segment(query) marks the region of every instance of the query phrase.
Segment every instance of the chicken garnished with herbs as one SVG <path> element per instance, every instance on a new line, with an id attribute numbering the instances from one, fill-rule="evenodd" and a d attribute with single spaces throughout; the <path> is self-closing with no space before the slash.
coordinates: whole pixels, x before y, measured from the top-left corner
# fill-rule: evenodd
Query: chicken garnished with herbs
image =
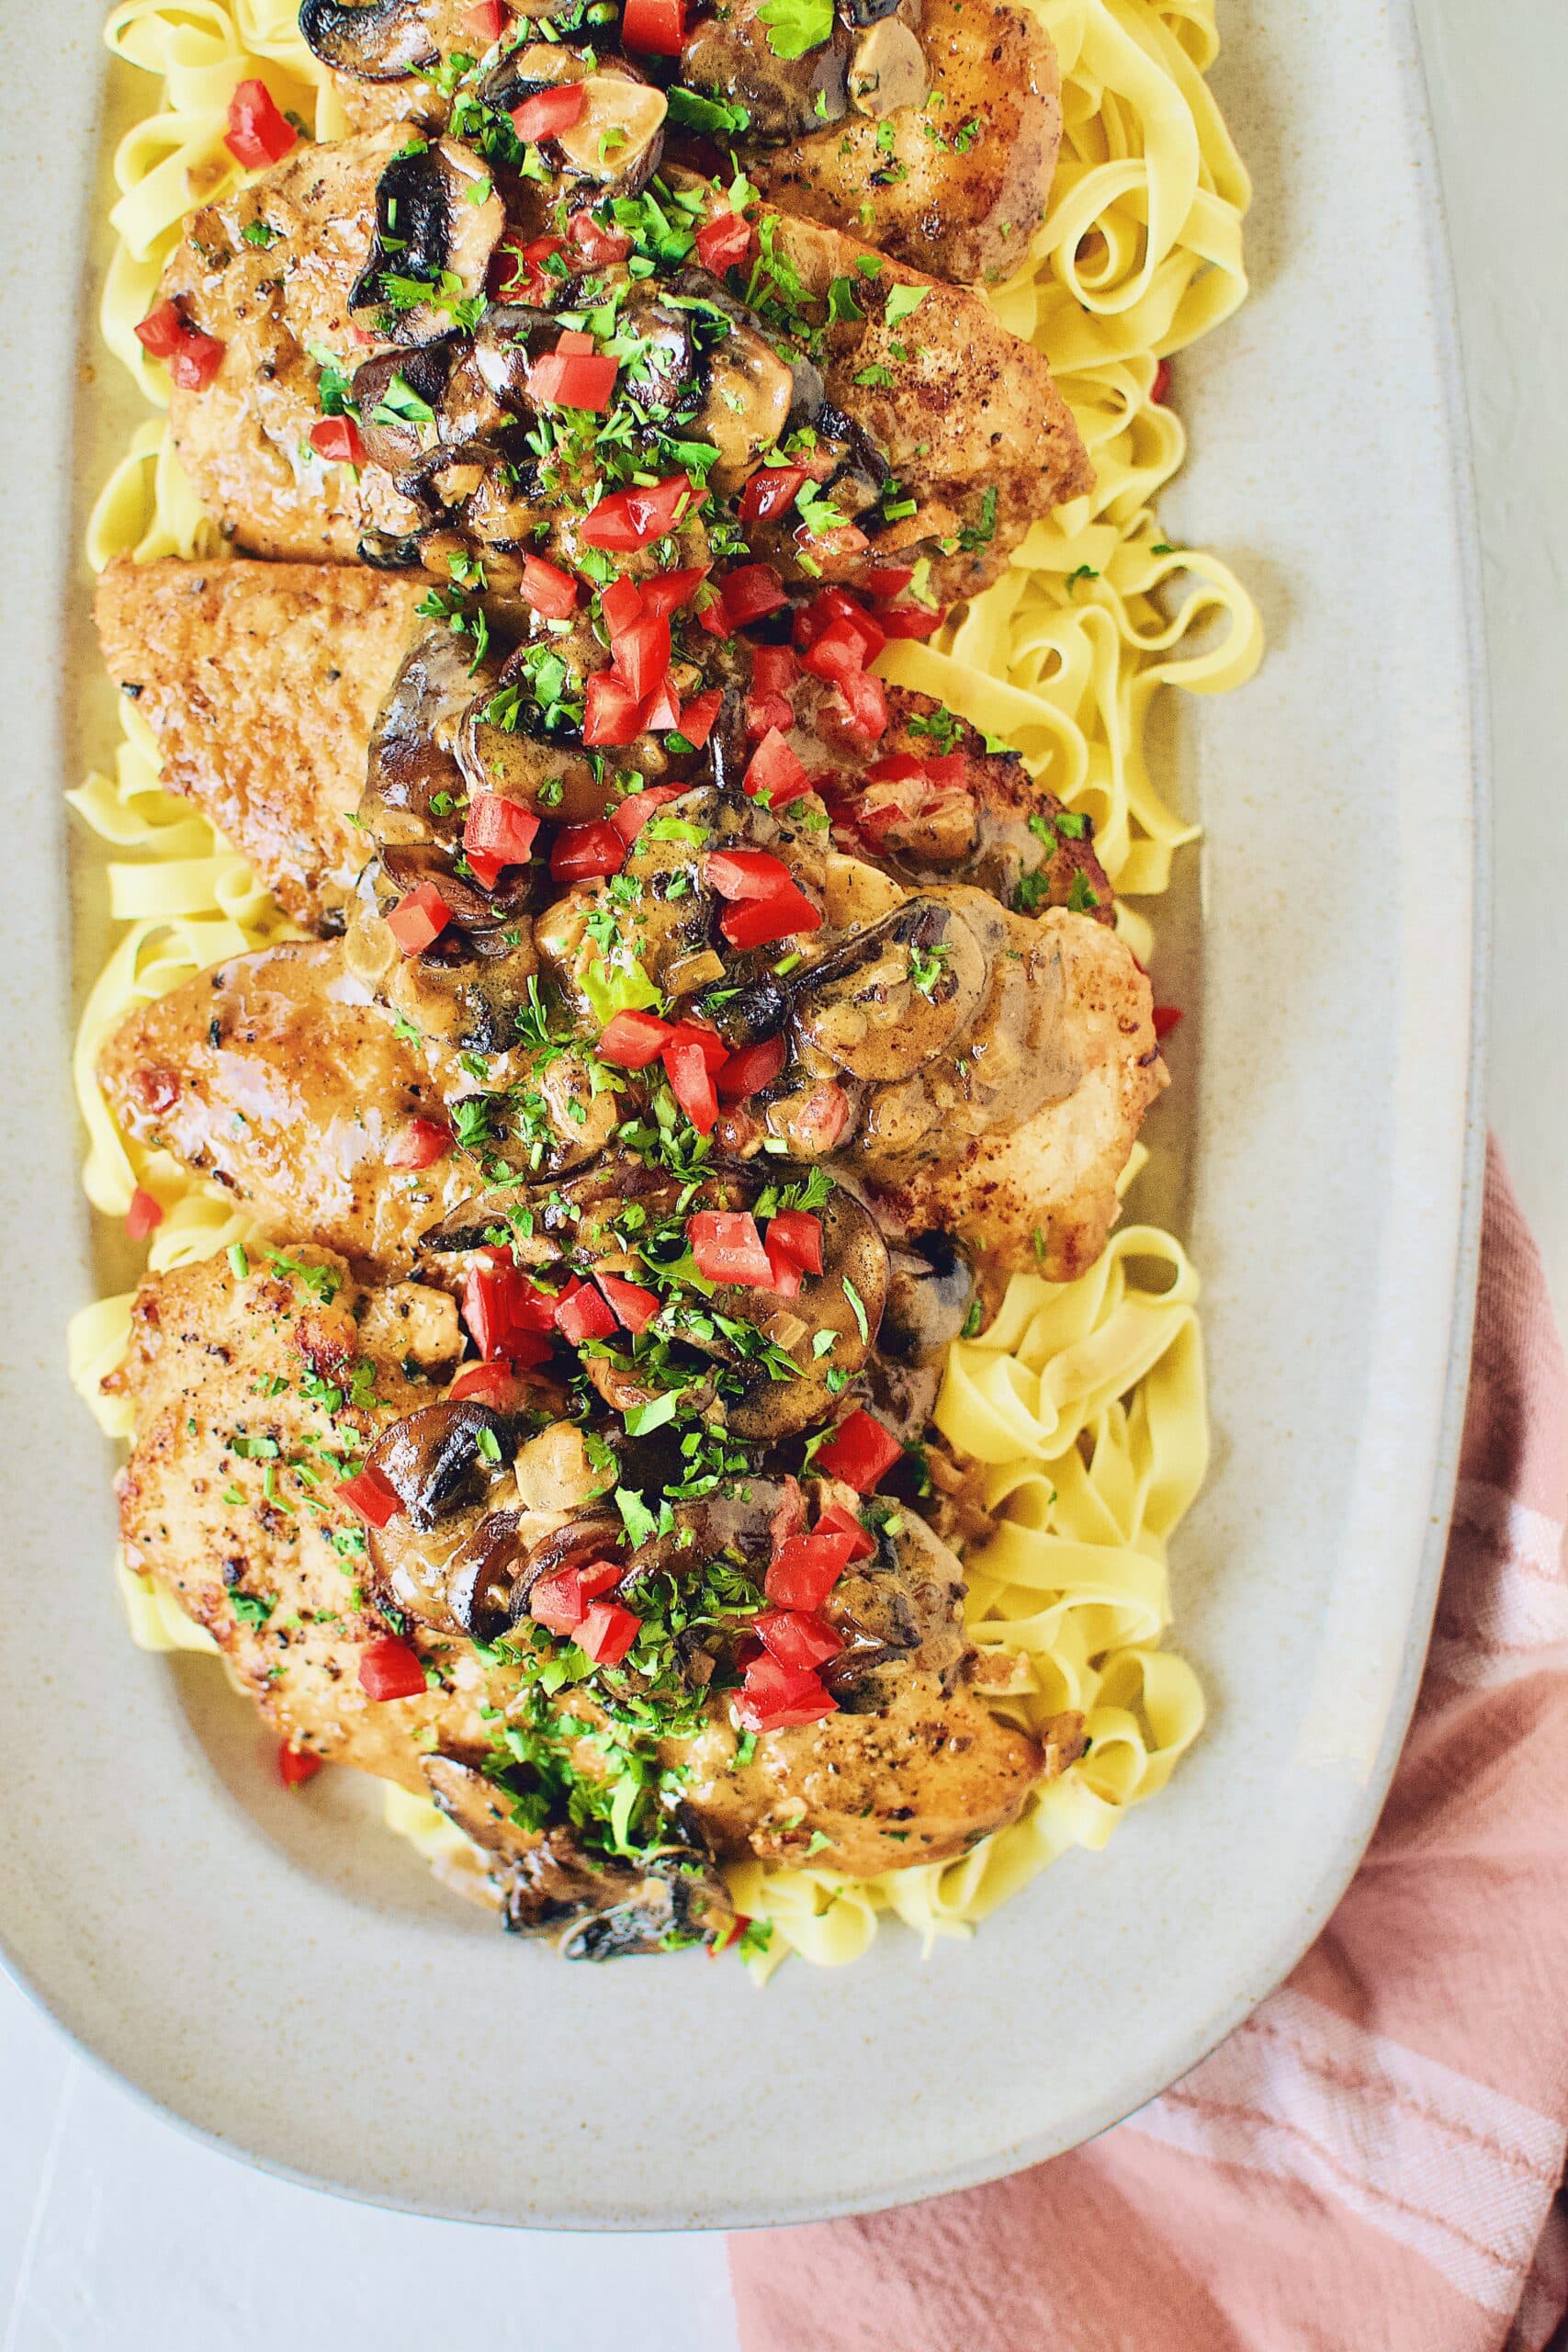
<path id="1" fill-rule="evenodd" d="M 667 1949 L 734 1932 L 723 1864 L 750 1856 L 867 1876 L 965 1853 L 1081 1750 L 1077 1716 L 1037 1739 L 998 1712 L 1010 1671 L 968 1641 L 957 1542 L 983 1514 L 930 1419 L 948 1351 L 1021 1267 L 1071 1277 L 1102 1248 L 1143 1114 L 1165 1082 L 1146 978 L 1122 942 L 1088 823 L 953 713 L 877 675 L 878 657 L 995 580 L 1030 524 L 1090 486 L 1084 449 L 1044 364 L 971 295 L 908 266 L 910 252 L 953 273 L 1038 214 L 1055 131 L 1050 50 L 1009 9 L 770 1 L 686 23 L 681 0 L 626 0 L 522 25 L 500 8 L 481 58 L 459 51 L 445 0 L 306 0 L 306 32 L 362 99 L 353 138 L 299 151 L 284 125 L 270 170 L 191 219 L 142 339 L 171 359 L 177 448 L 236 557 L 111 569 L 98 607 L 109 668 L 160 741 L 166 785 L 198 803 L 310 933 L 205 970 L 133 1013 L 102 1050 L 99 1080 L 119 1126 L 245 1210 L 254 1238 L 221 1259 L 143 1283 L 117 1390 L 138 1414 L 119 1498 L 127 1556 L 209 1630 L 296 1762 L 349 1761 L 430 1798 L 470 1840 L 472 1881 L 515 1929 L 559 1931 L 574 1957 Z M 827 225 L 846 176 L 874 190 L 861 243 Z M 992 42 L 1009 94 L 956 120 Z"/>
<path id="2" fill-rule="evenodd" d="M 682 0 L 576 0 L 513 14 L 496 0 L 303 0 L 300 28 L 319 60 L 333 69 L 350 123 L 364 131 L 399 121 L 468 137 L 496 107 L 506 109 L 555 79 L 537 54 L 547 42 L 581 43 L 650 79 L 665 95 L 664 135 L 671 160 L 702 162 L 715 153 L 736 158 L 763 192 L 807 217 L 851 225 L 868 244 L 956 283 L 1013 275 L 1044 214 L 1062 126 L 1055 48 L 1032 10 L 1000 0 L 737 0 L 688 11 Z"/>

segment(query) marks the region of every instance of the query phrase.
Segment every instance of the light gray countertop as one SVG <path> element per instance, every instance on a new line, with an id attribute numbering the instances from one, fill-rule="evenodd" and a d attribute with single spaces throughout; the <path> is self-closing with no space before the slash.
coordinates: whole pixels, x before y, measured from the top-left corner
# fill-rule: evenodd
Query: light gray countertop
<path id="1" fill-rule="evenodd" d="M 0 2352 L 331 2352 L 373 2341 L 380 2352 L 414 2352 L 449 2334 L 455 2310 L 470 2338 L 536 2352 L 577 2352 L 585 2340 L 634 2340 L 643 2352 L 731 2352 L 735 2342 L 721 2241 L 701 2238 L 600 2239 L 473 2231 L 356 2208 L 265 2178 L 182 2137 L 82 2062 L 7 1984 L 0 1987 Z M 1562 1081 L 1568 964 L 1568 456 L 1559 422 L 1568 387 L 1568 158 L 1557 119 L 1568 75 L 1568 13 L 1561 0 L 1418 0 L 1459 287 L 1478 488 L 1495 744 L 1496 922 L 1491 1010 L 1491 1115 L 1542 1248 L 1561 1313 L 1568 1305 L 1568 1091 Z"/>

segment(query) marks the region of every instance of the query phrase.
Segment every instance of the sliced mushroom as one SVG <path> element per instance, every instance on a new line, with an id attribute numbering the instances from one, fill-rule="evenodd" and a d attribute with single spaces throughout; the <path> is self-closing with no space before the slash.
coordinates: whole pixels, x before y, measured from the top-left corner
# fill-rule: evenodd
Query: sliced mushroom
<path id="1" fill-rule="evenodd" d="M 967 1028 L 986 998 L 989 961 L 972 928 L 946 901 L 932 895 L 909 898 L 881 922 L 807 968 L 796 995 L 795 1016 L 801 1035 L 838 1066 L 862 1080 L 884 1084 L 904 1080 L 950 1048 Z"/>
<path id="2" fill-rule="evenodd" d="M 869 1390 L 879 1417 L 908 1442 L 917 1442 L 928 1427 L 945 1368 L 948 1348 L 960 1334 L 976 1289 L 974 1269 L 950 1236 L 933 1232 L 890 1250 L 888 1292 L 875 1356 L 868 1371 Z"/>
<path id="3" fill-rule="evenodd" d="M 540 144 L 547 153 L 558 154 L 568 172 L 633 196 L 650 180 L 661 158 L 668 103 L 663 94 L 622 60 L 600 60 L 596 51 L 575 50 L 564 44 L 529 42 L 504 58 L 486 77 L 480 95 L 488 104 L 510 111 L 536 92 L 571 81 L 584 89 L 584 107 L 576 121 L 548 135 Z"/>
<path id="4" fill-rule="evenodd" d="M 847 85 L 851 103 L 860 112 L 879 122 L 901 108 L 923 105 L 930 90 L 930 74 L 923 49 L 915 32 L 898 17 L 889 14 L 870 27 L 857 40 L 848 69 Z"/>
<path id="5" fill-rule="evenodd" d="M 383 352 L 364 362 L 355 372 L 352 388 L 367 458 L 400 479 L 417 464 L 438 436 L 437 416 L 458 350 L 456 339 L 448 336 L 413 350 Z"/>
<path id="6" fill-rule="evenodd" d="M 521 1561 L 511 1469 L 515 1427 L 481 1404 L 448 1399 L 416 1410 L 384 1432 L 370 1452 L 369 1463 L 394 1488 L 403 1508 L 384 1528 L 371 1528 L 368 1539 L 373 1587 L 378 1599 L 434 1630 L 488 1637 L 506 1623 L 512 1587 Z"/>
<path id="7" fill-rule="evenodd" d="M 344 0 L 301 0 L 299 30 L 314 55 L 332 70 L 362 80 L 376 82 L 404 78 L 440 62 L 440 50 L 428 24 L 426 0 L 359 0 L 359 5 L 344 5 Z"/>
<path id="8" fill-rule="evenodd" d="M 680 79 L 688 87 L 713 92 L 745 107 L 750 119 L 750 137 L 773 145 L 815 133 L 841 119 L 846 110 L 846 69 L 850 36 L 835 16 L 828 40 L 791 60 L 781 57 L 773 47 L 769 28 L 757 16 L 736 7 L 701 20 L 682 51 Z"/>
<path id="9" fill-rule="evenodd" d="M 964 1582 L 958 1558 L 912 1509 L 903 1506 L 882 1529 L 877 1557 L 852 1566 L 839 1580 L 823 1611 L 845 1644 L 844 1649 L 822 1668 L 823 1680 L 849 1712 L 870 1712 L 885 1702 L 897 1678 L 915 1668 L 947 1682 L 956 1679 L 968 1651 L 963 1625 Z"/>
<path id="10" fill-rule="evenodd" d="M 575 1920 L 558 1948 L 566 1958 L 595 1961 L 660 1951 L 714 1934 L 732 1923 L 734 1910 L 722 1879 L 707 1855 L 669 1848 L 636 1863 L 597 1852 L 567 1823 L 553 1823 L 542 1829 L 525 1828 L 513 1815 L 517 1793 L 462 1755 L 442 1752 L 421 1760 L 434 1804 L 492 1860 L 504 1926 L 517 1933 L 547 1933 Z M 526 1768 L 515 1767 L 509 1777 L 516 1779 Z"/>
<path id="11" fill-rule="evenodd" d="M 439 813 L 431 804 L 441 794 L 455 805 L 466 790 L 455 752 L 462 724 L 475 702 L 499 691 L 500 670 L 485 662 L 475 673 L 466 641 L 444 626 L 426 629 L 404 657 L 372 730 L 367 778 L 358 814 L 367 834 L 380 847 L 434 844 L 454 853 L 460 840 L 461 821 L 451 806 Z"/>
<path id="12" fill-rule="evenodd" d="M 531 674 L 540 644 L 568 659 L 573 650 L 569 640 L 543 636 L 509 655 L 493 684 L 471 698 L 453 736 L 455 756 L 468 793 L 495 792 L 515 800 L 553 821 L 570 824 L 603 817 L 606 789 L 581 742 L 550 731 L 532 692 Z"/>
<path id="13" fill-rule="evenodd" d="M 472 360 L 493 398 L 513 413 L 525 413 L 533 407 L 527 387 L 527 371 L 536 348 L 552 347 L 559 332 L 553 319 L 536 310 L 520 305 L 491 305 L 475 332 Z"/>
<path id="14" fill-rule="evenodd" d="M 377 235 L 368 261 L 350 294 L 350 310 L 360 323 L 401 345 L 423 345 L 450 332 L 458 303 L 483 298 L 490 262 L 505 227 L 505 215 L 486 160 L 457 141 L 445 139 L 393 155 L 377 186 Z M 431 300 L 401 300 L 402 288 L 427 286 L 437 289 Z"/>
<path id="15" fill-rule="evenodd" d="M 780 443 L 792 428 L 792 415 L 798 402 L 795 371 L 754 327 L 738 323 L 708 355 L 706 391 L 692 429 L 714 444 L 720 455 L 709 476 L 710 485 L 724 495 L 739 489 L 763 452 Z"/>

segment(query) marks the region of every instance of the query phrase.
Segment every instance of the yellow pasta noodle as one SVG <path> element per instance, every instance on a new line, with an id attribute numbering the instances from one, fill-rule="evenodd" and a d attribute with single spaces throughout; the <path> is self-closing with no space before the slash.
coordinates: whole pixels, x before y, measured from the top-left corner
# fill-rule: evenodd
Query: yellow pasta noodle
<path id="1" fill-rule="evenodd" d="M 1168 542 L 1155 503 L 1186 452 L 1180 418 L 1157 395 L 1160 362 L 1227 318 L 1247 294 L 1241 237 L 1249 184 L 1204 78 L 1217 48 L 1213 0 L 1030 0 L 1055 40 L 1064 79 L 1064 141 L 1051 209 L 1013 278 L 987 295 L 1002 322 L 1048 352 L 1095 464 L 1095 489 L 1032 528 L 1000 580 L 926 640 L 890 647 L 881 668 L 1018 749 L 1036 780 L 1089 819 L 1134 952 L 1152 951 L 1149 920 L 1124 901 L 1165 891 L 1176 851 L 1196 835 L 1149 772 L 1150 712 L 1164 688 L 1212 695 L 1244 684 L 1262 656 L 1259 616 L 1245 588 L 1216 557 Z M 1134 1225 L 1074 1283 L 1014 1276 L 989 1329 L 954 1344 L 934 1418 L 974 1479 L 994 1532 L 965 1555 L 972 1637 L 1003 1661 L 993 1703 L 1045 1739 L 1056 1716 L 1083 1715 L 1087 1753 L 1038 1793 L 1022 1820 L 952 1861 L 863 1881 L 750 1861 L 728 1871 L 738 1907 L 773 1929 L 749 1964 L 762 1978 L 788 1953 L 835 1965 L 863 1954 L 891 1911 L 930 1942 L 972 1927 L 1069 1846 L 1102 1846 L 1124 1809 L 1157 1792 L 1202 1725 L 1204 1700 L 1191 1668 L 1160 1645 L 1171 1617 L 1167 1544 L 1203 1479 L 1208 1446 L 1196 1272 L 1170 1234 Z M 99 1046 L 126 1012 L 219 959 L 295 934 L 248 868 L 188 806 L 162 791 L 152 736 L 128 704 L 114 777 L 94 775 L 70 799 L 114 854 L 107 868 L 111 913 L 124 927 L 84 1008 L 74 1076 L 90 1141 L 84 1180 L 95 1207 L 118 1216 L 140 1184 L 165 1211 L 148 1254 L 154 1269 L 183 1263 L 245 1238 L 247 1220 L 160 1153 L 147 1153 L 116 1130 L 93 1076 Z M 298 34 L 296 0 L 119 0 L 106 27 L 110 50 L 159 83 L 156 108 L 129 129 L 115 153 L 115 248 L 100 306 L 104 337 L 155 406 L 167 406 L 166 379 L 134 337 L 186 212 L 243 177 L 222 141 L 234 85 L 256 74 L 311 136 L 341 136 L 345 122 L 331 83 Z M 156 417 L 142 424 L 94 505 L 89 560 L 221 552 Z M 107 1430 L 129 1436 L 128 1410 L 98 1386 L 126 1347 L 130 1301 L 100 1299 L 72 1324 L 72 1376 Z M 118 1564 L 134 1637 L 147 1647 L 212 1646 L 168 1600 Z M 464 1842 L 431 1804 L 391 1790 L 387 1819 L 439 1869 L 458 1868 Z"/>

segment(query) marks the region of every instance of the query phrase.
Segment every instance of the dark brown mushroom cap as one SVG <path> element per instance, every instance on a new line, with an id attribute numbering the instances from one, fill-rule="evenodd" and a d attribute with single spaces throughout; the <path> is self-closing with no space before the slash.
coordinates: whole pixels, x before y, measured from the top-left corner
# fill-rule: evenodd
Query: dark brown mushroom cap
<path id="1" fill-rule="evenodd" d="M 749 136 L 763 143 L 779 144 L 818 132 L 840 119 L 847 109 L 846 77 L 851 39 L 836 17 L 829 40 L 789 60 L 776 54 L 766 27 L 755 16 L 735 8 L 704 17 L 690 34 L 682 51 L 680 78 L 683 85 L 744 105 L 750 119 Z"/>
<path id="2" fill-rule="evenodd" d="M 682 1849 L 674 1819 L 670 1847 L 634 1860 L 594 1852 L 579 1831 L 562 1822 L 530 1830 L 513 1817 L 512 1794 L 468 1756 L 441 1751 L 421 1760 L 434 1803 L 492 1860 L 491 1878 L 500 1894 L 504 1925 L 513 1932 L 539 1934 L 569 1927 L 559 1949 L 566 1958 L 598 1961 L 662 1951 L 716 1933 L 731 1925 L 735 1913 L 722 1878 L 707 1855 Z"/>
<path id="3" fill-rule="evenodd" d="M 376 82 L 400 79 L 440 63 L 440 48 L 426 21 L 422 0 L 358 0 L 358 5 L 345 5 L 345 0 L 300 0 L 299 31 L 314 55 L 332 70 L 361 80 Z"/>
<path id="4" fill-rule="evenodd" d="M 486 1407 L 468 1400 L 446 1400 L 420 1408 L 386 1430 L 371 1450 L 368 1463 L 397 1492 L 403 1509 L 387 1526 L 367 1532 L 372 1588 L 376 1598 L 435 1630 L 482 1636 L 481 1626 L 502 1630 L 511 1589 L 508 1562 L 516 1556 L 516 1515 L 502 1508 L 516 1501 L 511 1467 L 517 1426 Z"/>
<path id="5" fill-rule="evenodd" d="M 350 293 L 350 309 L 357 322 L 401 345 L 423 345 L 451 333 L 454 303 L 483 297 L 489 266 L 505 228 L 505 213 L 484 159 L 456 141 L 445 139 L 395 153 L 381 175 L 376 193 L 377 232 L 369 258 Z M 410 303 L 400 299 L 400 285 L 437 287 L 439 298 Z"/>
<path id="6" fill-rule="evenodd" d="M 795 1019 L 801 1037 L 852 1076 L 872 1084 L 899 1083 L 950 1049 L 972 1022 L 985 999 L 988 977 L 988 956 L 972 928 L 949 902 L 923 894 L 906 900 L 878 922 L 854 934 L 803 971 L 794 992 Z"/>

